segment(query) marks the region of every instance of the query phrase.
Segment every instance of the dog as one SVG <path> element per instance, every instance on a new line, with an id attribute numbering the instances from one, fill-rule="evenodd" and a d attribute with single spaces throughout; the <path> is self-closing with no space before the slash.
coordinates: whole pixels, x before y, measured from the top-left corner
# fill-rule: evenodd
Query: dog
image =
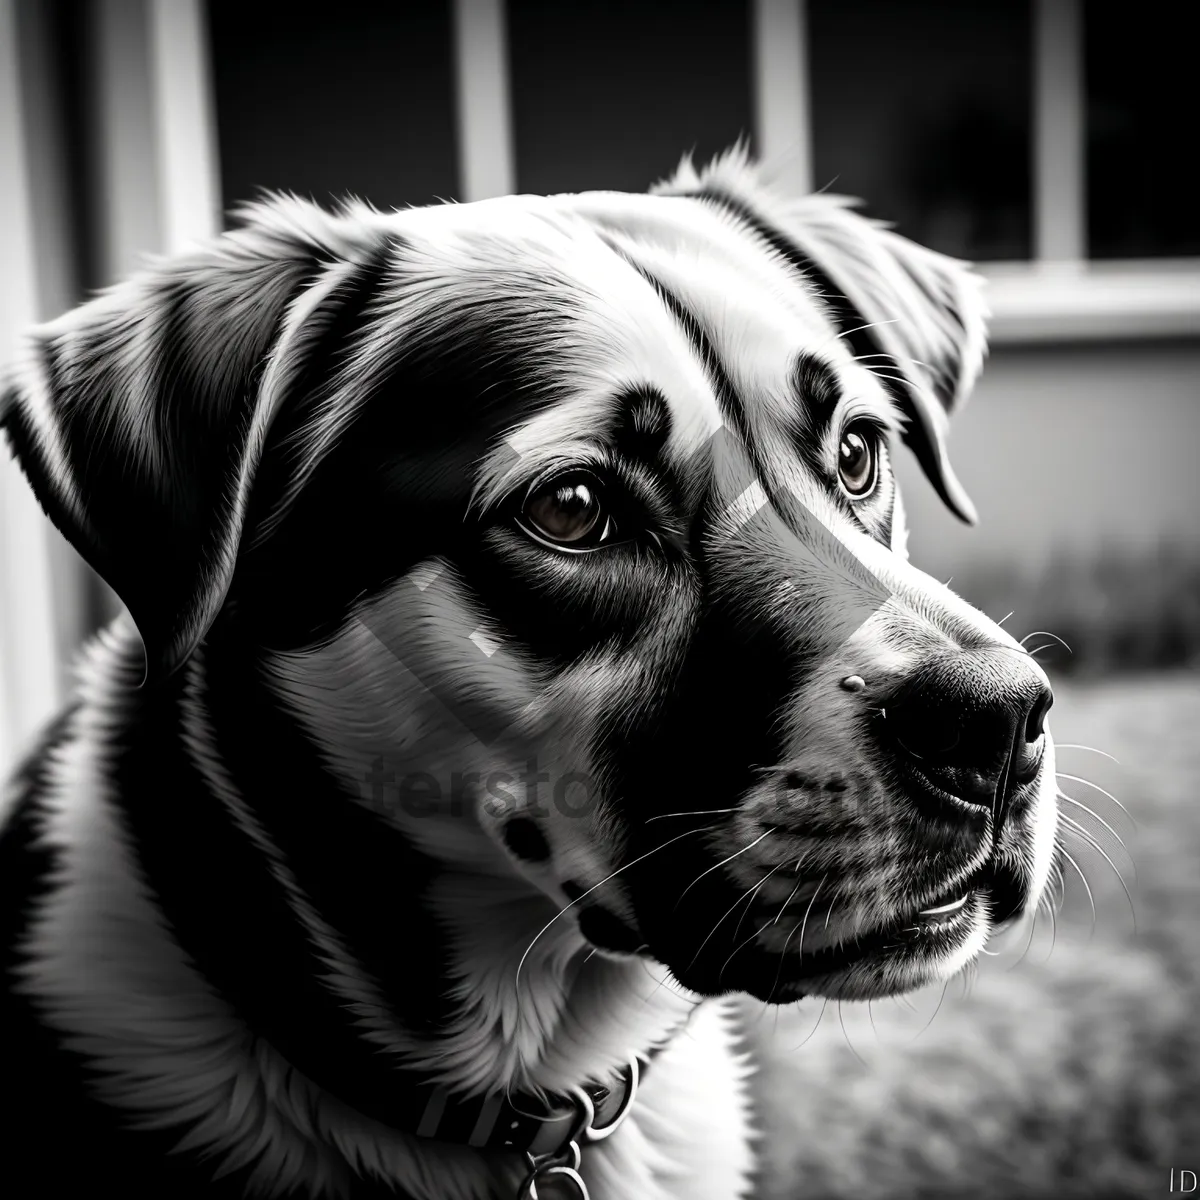
<path id="1" fill-rule="evenodd" d="M 37 1180 L 37 1194 L 296 1198 L 733 1200 L 755 1185 L 753 1078 L 736 997 L 868 999 L 950 978 L 979 953 L 991 932 L 1035 909 L 1058 865 L 1049 681 L 1006 631 L 911 564 L 891 455 L 904 442 L 953 513 L 975 519 L 947 456 L 947 421 L 969 394 L 985 358 L 986 302 L 968 266 L 915 245 L 836 197 L 777 195 L 742 149 L 698 169 L 688 160 L 652 192 L 516 197 L 382 213 L 355 200 L 332 212 L 284 195 L 242 209 L 237 228 L 133 278 L 36 331 L 0 407 L 9 445 L 46 513 L 128 610 L 81 653 L 77 693 L 7 786 L 1 859 L 8 1179 Z"/>

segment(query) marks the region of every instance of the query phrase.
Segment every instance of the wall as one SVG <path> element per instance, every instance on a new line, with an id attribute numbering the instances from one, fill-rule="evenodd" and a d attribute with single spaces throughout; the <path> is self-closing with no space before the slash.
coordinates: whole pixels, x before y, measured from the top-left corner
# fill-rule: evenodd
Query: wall
<path id="1" fill-rule="evenodd" d="M 907 452 L 898 464 L 911 525 L 910 550 L 914 562 L 940 579 L 1011 561 L 1038 570 L 1064 547 L 1082 555 L 1105 548 L 1134 553 L 1161 538 L 1175 537 L 1199 555 L 1200 479 L 1196 461 L 1200 442 L 1200 341 L 1029 347 L 995 346 L 977 390 L 953 426 L 950 447 L 955 469 L 978 508 L 981 523 L 973 529 L 958 523 L 942 506 Z"/>

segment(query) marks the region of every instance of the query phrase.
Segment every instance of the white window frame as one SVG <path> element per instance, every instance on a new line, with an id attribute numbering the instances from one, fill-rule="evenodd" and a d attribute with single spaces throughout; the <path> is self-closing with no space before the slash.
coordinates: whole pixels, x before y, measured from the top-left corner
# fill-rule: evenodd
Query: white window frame
<path id="1" fill-rule="evenodd" d="M 55 559 L 59 551 L 56 536 L 4 442 L 0 438 L 0 784 L 62 699 L 63 687 L 56 622 Z M 44 315 L 43 302 L 48 288 L 39 271 L 37 205 L 51 198 L 34 194 L 44 177 L 34 169 L 29 107 L 20 69 L 19 23 L 16 0 L 0 0 L 0 260 L 4 263 L 6 279 L 0 290 L 0 363 L 6 364 L 23 355 L 22 332 Z M 9 802 L 6 793 L 0 790 L 0 807 Z"/>
<path id="2" fill-rule="evenodd" d="M 87 12 L 92 24 L 89 111 L 96 143 L 94 194 L 97 217 L 99 282 L 113 282 L 137 268 L 154 252 L 175 252 L 220 230 L 220 197 L 204 0 L 97 0 Z M 0 366 L 19 354 L 25 328 L 59 313 L 77 298 L 67 259 L 73 250 L 63 167 L 66 151 L 56 119 L 47 13 L 37 5 L 26 6 L 21 23 L 17 0 L 0 0 L 0 258 L 8 271 L 0 296 Z M 0 450 L 0 780 L 59 704 L 69 685 L 68 666 L 88 626 L 86 570 L 44 515 L 14 462 Z M 106 592 L 110 614 L 119 610 L 116 598 Z"/>

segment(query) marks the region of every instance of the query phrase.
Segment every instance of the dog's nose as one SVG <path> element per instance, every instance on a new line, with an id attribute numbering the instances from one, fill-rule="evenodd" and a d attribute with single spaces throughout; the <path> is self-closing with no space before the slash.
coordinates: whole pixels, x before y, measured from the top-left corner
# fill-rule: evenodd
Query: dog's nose
<path id="1" fill-rule="evenodd" d="M 1038 774 L 1045 747 L 1044 725 L 1054 696 L 1041 669 L 1013 655 L 990 652 L 963 652 L 939 661 L 929 667 L 884 710 L 883 727 L 901 762 L 925 777 L 932 785 L 967 804 L 990 810 L 1002 821 L 1009 797 L 1017 786 L 1031 781 Z"/>

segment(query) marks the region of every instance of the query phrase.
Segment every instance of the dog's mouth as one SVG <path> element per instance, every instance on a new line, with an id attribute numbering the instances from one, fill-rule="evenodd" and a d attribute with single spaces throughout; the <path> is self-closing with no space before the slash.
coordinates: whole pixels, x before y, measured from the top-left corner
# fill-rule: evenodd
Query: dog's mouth
<path id="1" fill-rule="evenodd" d="M 974 921 L 985 889 L 985 872 L 981 870 L 964 881 L 959 881 L 948 887 L 925 907 L 908 913 L 883 928 L 865 933 L 840 944 L 801 953 L 797 956 L 798 964 L 803 965 L 803 976 L 811 977 L 846 968 L 870 956 L 904 951 L 911 948 L 932 949 L 939 944 L 950 944 L 959 932 Z"/>
<path id="2" fill-rule="evenodd" d="M 704 992 L 728 990 L 731 986 L 770 1003 L 790 1002 L 808 994 L 836 994 L 850 977 L 870 976 L 872 981 L 864 994 L 895 994 L 928 981 L 937 967 L 950 959 L 982 931 L 1005 924 L 1021 910 L 1026 896 L 1020 880 L 990 860 L 967 875 L 956 878 L 916 907 L 883 924 L 841 941 L 812 949 L 797 947 L 798 933 L 789 948 L 754 942 L 740 946 L 719 968 L 719 979 L 708 978 L 708 969 L 695 960 L 681 981 Z"/>
<path id="3" fill-rule="evenodd" d="M 819 984 L 863 966 L 919 967 L 950 957 L 984 922 L 989 929 L 1005 924 L 1022 909 L 1023 895 L 1019 882 L 989 862 L 966 877 L 950 884 L 924 904 L 883 927 L 863 933 L 845 942 L 796 954 L 783 968 L 769 995 L 759 997 L 773 1001 L 797 998 Z M 897 972 L 896 985 L 887 990 L 897 991 L 905 989 Z"/>

